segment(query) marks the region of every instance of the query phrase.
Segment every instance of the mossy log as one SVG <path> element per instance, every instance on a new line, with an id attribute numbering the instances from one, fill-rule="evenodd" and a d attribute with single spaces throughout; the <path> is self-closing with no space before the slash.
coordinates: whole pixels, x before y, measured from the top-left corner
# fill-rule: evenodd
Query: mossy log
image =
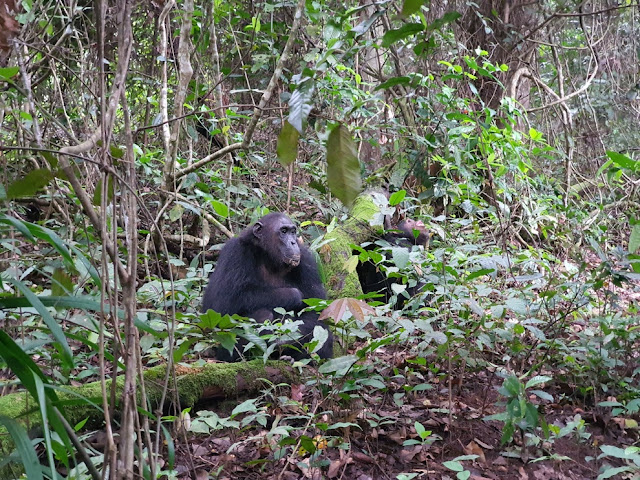
<path id="1" fill-rule="evenodd" d="M 328 280 L 327 284 L 328 298 L 332 299 L 350 297 L 356 297 L 363 294 L 355 268 L 356 263 L 350 260 L 353 256 L 351 244 L 359 244 L 373 238 L 383 229 L 383 219 L 379 208 L 374 199 L 376 193 L 366 192 L 358 196 L 353 206 L 348 220 L 325 235 L 326 244 L 321 247 L 319 251 L 325 273 Z"/>
<path id="2" fill-rule="evenodd" d="M 265 365 L 260 359 L 247 362 L 229 363 L 212 363 L 199 366 L 176 366 L 176 375 L 177 395 L 166 395 L 167 402 L 179 397 L 181 409 L 191 407 L 200 402 L 253 394 L 270 384 L 286 383 L 291 384 L 300 383 L 300 377 L 287 362 L 270 361 Z M 85 385 L 64 387 L 56 392 L 61 402 L 60 409 L 64 411 L 65 417 L 72 426 L 88 417 L 87 426 L 98 428 L 104 420 L 104 414 L 98 406 L 102 405 L 102 392 L 100 382 L 93 382 Z M 37 432 L 41 431 L 41 418 L 36 402 L 27 391 L 0 396 L 0 414 L 14 419 L 22 424 L 28 431 Z M 158 405 L 162 398 L 163 384 L 166 373 L 166 366 L 151 367 L 144 372 L 146 394 L 149 403 L 145 407 L 152 411 L 170 405 Z M 0 428 L 0 452 L 9 452 L 14 444 L 4 428 Z M 121 399 L 124 376 L 120 375 L 116 380 L 116 399 Z M 111 380 L 107 380 L 107 390 L 111 389 Z"/>

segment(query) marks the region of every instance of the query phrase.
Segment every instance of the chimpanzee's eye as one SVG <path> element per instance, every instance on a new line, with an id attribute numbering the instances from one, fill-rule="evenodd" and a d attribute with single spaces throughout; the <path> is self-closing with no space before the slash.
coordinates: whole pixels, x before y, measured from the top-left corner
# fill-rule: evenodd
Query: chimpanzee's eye
<path id="1" fill-rule="evenodd" d="M 282 234 L 286 234 L 287 232 L 287 227 L 281 227 L 280 231 Z"/>

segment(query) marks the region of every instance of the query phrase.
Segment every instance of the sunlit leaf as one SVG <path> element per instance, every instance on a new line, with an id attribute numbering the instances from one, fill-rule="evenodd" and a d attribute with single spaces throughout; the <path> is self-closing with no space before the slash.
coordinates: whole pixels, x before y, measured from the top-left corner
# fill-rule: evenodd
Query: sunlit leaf
<path id="1" fill-rule="evenodd" d="M 355 144 L 347 128 L 344 125 L 340 124 L 332 130 L 326 143 L 327 153 L 327 183 L 332 194 L 342 201 L 346 206 L 350 206 L 361 191 L 362 179 L 361 181 L 360 167 Z"/>
<path id="2" fill-rule="evenodd" d="M 406 191 L 404 190 L 400 190 L 396 192 L 395 192 L 390 196 L 389 201 L 389 205 L 391 206 L 395 206 L 402 202 L 406 196 Z"/>
<path id="3" fill-rule="evenodd" d="M 424 0 L 404 0 L 403 7 L 402 6 L 401 16 L 407 17 L 417 12 L 424 3 Z"/>
<path id="4" fill-rule="evenodd" d="M 303 132 L 304 126 L 312 107 L 311 102 L 315 86 L 312 78 L 307 77 L 301 80 L 292 94 L 289 103 L 290 110 L 288 118 L 288 123 L 296 129 L 301 135 Z"/>
<path id="5" fill-rule="evenodd" d="M 176 203 L 169 213 L 169 217 L 170 221 L 174 222 L 182 218 L 184 212 L 184 208 L 180 204 Z"/>
<path id="6" fill-rule="evenodd" d="M 277 141 L 277 154 L 278 160 L 285 168 L 296 160 L 298 152 L 298 142 L 300 134 L 298 130 L 291 125 L 286 119 Z"/>
<path id="7" fill-rule="evenodd" d="M 640 224 L 636 224 L 633 228 L 630 235 L 629 242 L 629 253 L 635 253 L 640 247 Z"/>
<path id="8" fill-rule="evenodd" d="M 51 291 L 53 296 L 62 296 L 67 295 L 73 291 L 73 282 L 71 276 L 64 270 L 58 267 L 54 272 L 52 276 L 52 280 Z"/>
<path id="9" fill-rule="evenodd" d="M 19 71 L 19 67 L 15 66 L 13 67 L 4 67 L 0 68 L 0 80 L 4 81 L 8 81 L 9 80 L 16 75 Z"/>
<path id="10" fill-rule="evenodd" d="M 40 190 L 50 183 L 55 176 L 51 170 L 47 169 L 35 169 L 26 174 L 23 178 L 15 181 L 8 186 L 7 193 L 7 197 L 10 199 L 33 196 Z"/>
<path id="11" fill-rule="evenodd" d="M 623 154 L 616 152 L 610 151 L 605 152 L 609 158 L 616 164 L 620 167 L 628 169 L 634 171 L 638 170 L 640 166 L 640 161 L 634 160 Z"/>

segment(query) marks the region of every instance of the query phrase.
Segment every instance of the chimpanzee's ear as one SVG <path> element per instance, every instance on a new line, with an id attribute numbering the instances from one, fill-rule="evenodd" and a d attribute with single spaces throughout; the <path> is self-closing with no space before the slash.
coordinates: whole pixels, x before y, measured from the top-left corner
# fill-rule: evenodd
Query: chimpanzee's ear
<path id="1" fill-rule="evenodd" d="M 263 224 L 259 221 L 255 223 L 253 227 L 253 233 L 256 238 L 262 238 L 263 232 Z"/>

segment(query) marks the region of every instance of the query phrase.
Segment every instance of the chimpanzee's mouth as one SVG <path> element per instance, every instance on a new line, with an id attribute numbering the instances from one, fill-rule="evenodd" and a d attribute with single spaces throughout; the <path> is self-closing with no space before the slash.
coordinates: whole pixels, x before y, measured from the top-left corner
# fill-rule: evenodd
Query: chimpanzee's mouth
<path id="1" fill-rule="evenodd" d="M 287 264 L 293 267 L 297 267 L 299 265 L 300 261 L 300 257 L 298 254 L 297 256 L 293 256 L 287 259 Z"/>

